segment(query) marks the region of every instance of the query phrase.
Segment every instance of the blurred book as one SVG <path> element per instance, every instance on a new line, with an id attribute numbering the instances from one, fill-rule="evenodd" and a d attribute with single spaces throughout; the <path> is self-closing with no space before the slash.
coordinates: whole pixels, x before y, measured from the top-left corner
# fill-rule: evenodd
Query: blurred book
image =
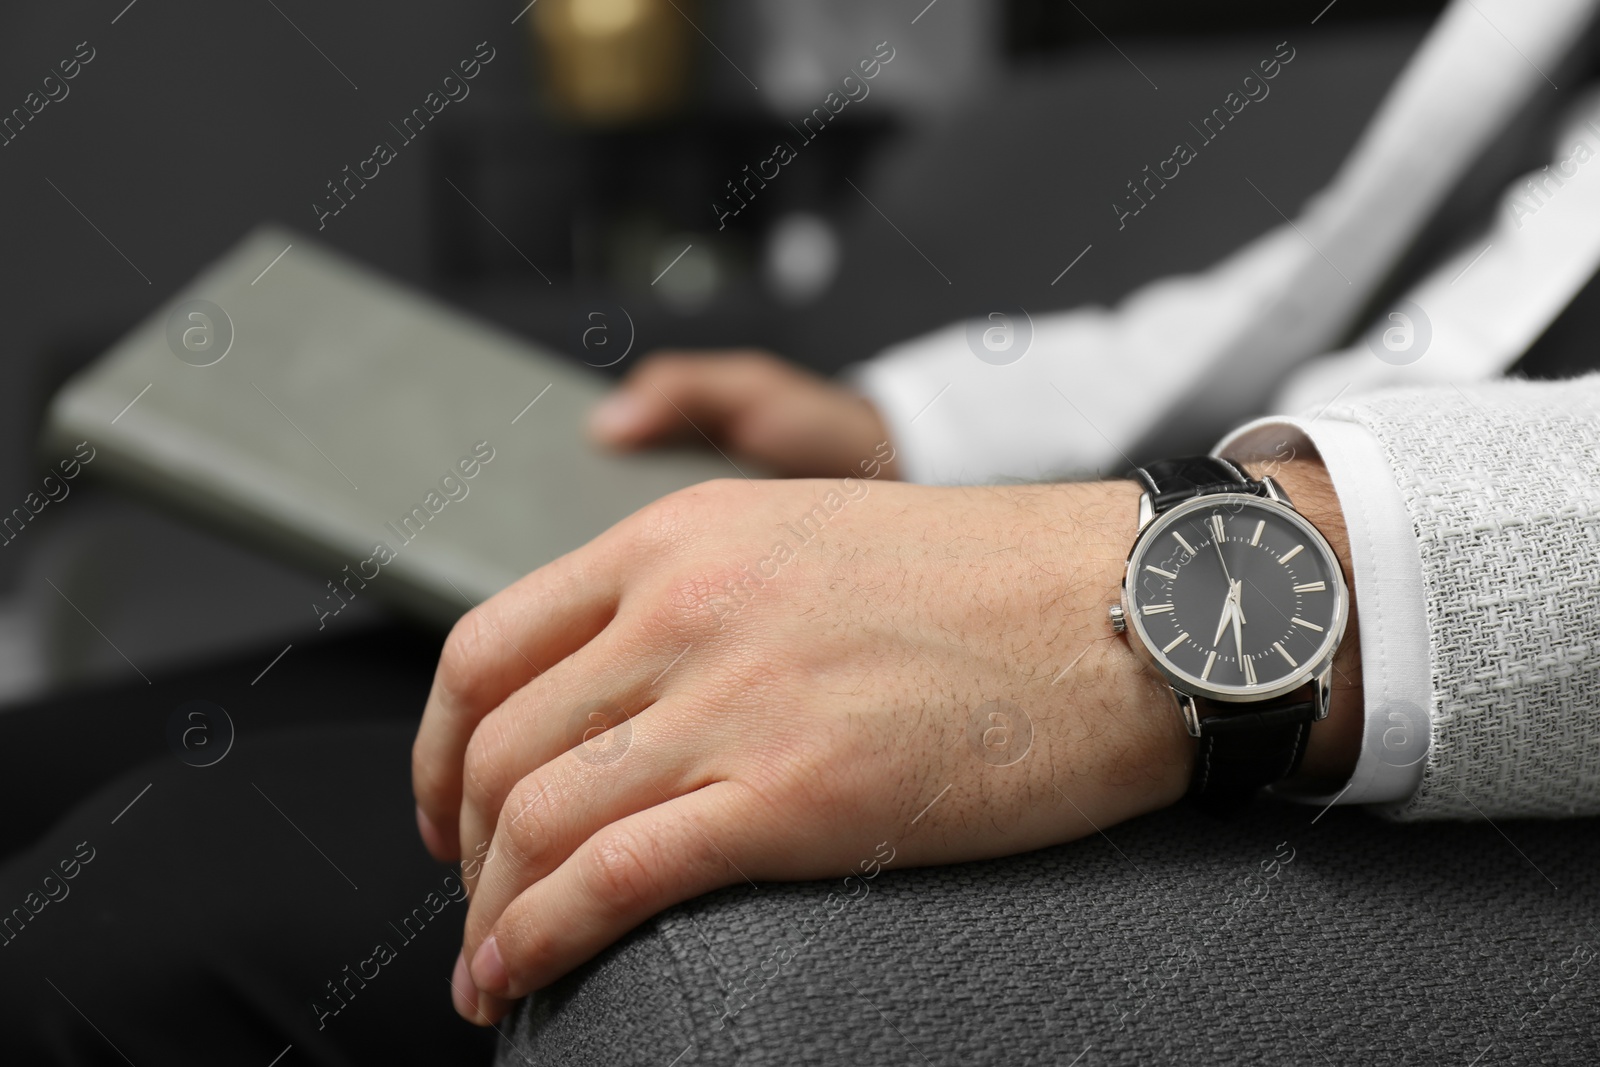
<path id="1" fill-rule="evenodd" d="M 95 451 L 86 471 L 214 525 L 258 547 L 298 560 L 326 579 L 326 597 L 308 607 L 307 620 L 328 627 L 347 603 L 371 596 L 443 623 L 537 567 L 582 544 L 649 501 L 694 482 L 739 474 L 725 458 L 691 450 L 613 457 L 589 445 L 582 429 L 588 409 L 608 386 L 599 373 L 451 309 L 284 228 L 259 227 L 63 388 L 52 401 L 45 433 L 47 457 L 68 456 L 85 440 Z M 616 349 L 631 343 L 630 326 L 617 322 Z"/>

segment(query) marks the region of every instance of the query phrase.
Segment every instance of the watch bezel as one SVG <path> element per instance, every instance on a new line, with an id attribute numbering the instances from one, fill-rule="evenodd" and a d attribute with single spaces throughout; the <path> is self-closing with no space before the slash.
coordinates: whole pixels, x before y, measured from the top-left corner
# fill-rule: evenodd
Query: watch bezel
<path id="1" fill-rule="evenodd" d="M 1274 699 L 1303 687 L 1328 670 L 1341 645 L 1348 620 L 1349 599 L 1348 582 L 1341 563 L 1328 541 L 1311 521 L 1286 502 L 1246 493 L 1220 492 L 1195 496 L 1153 516 L 1135 539 L 1127 557 L 1121 588 L 1121 601 L 1133 647 L 1176 691 L 1225 703 L 1252 703 Z M 1186 514 L 1231 504 L 1275 511 L 1308 536 L 1307 547 L 1323 554 L 1334 577 L 1335 610 L 1325 643 L 1317 654 L 1271 686 L 1221 686 L 1206 682 L 1171 665 L 1150 638 L 1128 591 L 1137 583 L 1137 564 L 1143 548 Z"/>

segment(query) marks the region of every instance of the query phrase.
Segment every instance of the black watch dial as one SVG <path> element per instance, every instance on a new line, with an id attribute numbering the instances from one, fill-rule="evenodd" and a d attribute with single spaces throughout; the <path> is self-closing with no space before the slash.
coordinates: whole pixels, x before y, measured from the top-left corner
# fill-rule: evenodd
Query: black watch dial
<path id="1" fill-rule="evenodd" d="M 1344 627 L 1346 606 L 1343 573 L 1326 542 L 1310 523 L 1289 508 L 1246 495 L 1219 494 L 1194 499 L 1156 517 L 1143 535 L 1128 568 L 1126 585 L 1130 622 L 1158 662 L 1190 690 L 1238 700 L 1277 695 L 1303 683 L 1337 643 Z"/>

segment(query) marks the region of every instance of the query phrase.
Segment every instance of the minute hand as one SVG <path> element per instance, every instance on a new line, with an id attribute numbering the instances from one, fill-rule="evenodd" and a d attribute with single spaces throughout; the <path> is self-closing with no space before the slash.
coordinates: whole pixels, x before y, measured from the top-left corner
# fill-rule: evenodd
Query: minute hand
<path id="1" fill-rule="evenodd" d="M 1243 619 L 1237 599 L 1231 601 L 1232 611 L 1233 634 L 1235 638 L 1237 654 L 1242 664 L 1244 658 L 1242 648 L 1242 629 Z"/>
<path id="2" fill-rule="evenodd" d="M 1213 542 L 1215 547 L 1226 578 L 1229 582 L 1230 588 L 1230 599 L 1234 597 L 1233 581 L 1221 549 L 1222 538 L 1214 535 Z M 1214 517 L 1215 532 L 1220 534 L 1221 522 Z"/>

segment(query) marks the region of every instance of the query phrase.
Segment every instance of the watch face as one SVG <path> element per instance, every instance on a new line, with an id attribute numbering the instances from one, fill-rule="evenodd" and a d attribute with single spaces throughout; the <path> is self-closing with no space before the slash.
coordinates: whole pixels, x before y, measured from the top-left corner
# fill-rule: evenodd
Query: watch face
<path id="1" fill-rule="evenodd" d="M 1342 635 L 1347 611 L 1343 573 L 1325 540 L 1308 521 L 1288 507 L 1243 494 L 1215 494 L 1191 499 L 1156 517 L 1142 535 L 1129 562 L 1125 585 L 1129 622 L 1168 677 L 1187 691 L 1234 701 L 1261 699 L 1287 692 L 1304 683 L 1326 661 Z"/>

